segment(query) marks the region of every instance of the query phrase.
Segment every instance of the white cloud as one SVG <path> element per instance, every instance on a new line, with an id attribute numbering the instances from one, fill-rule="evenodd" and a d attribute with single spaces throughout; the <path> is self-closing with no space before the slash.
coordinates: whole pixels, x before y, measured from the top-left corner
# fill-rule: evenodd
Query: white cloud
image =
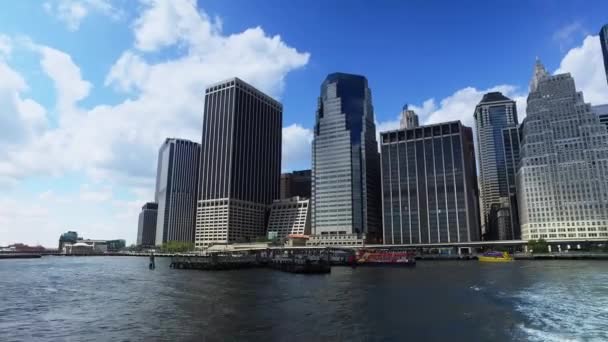
<path id="1" fill-rule="evenodd" d="M 282 129 L 282 170 L 289 171 L 299 169 L 306 169 L 310 168 L 311 156 L 311 143 L 313 139 L 313 131 L 298 124 L 293 124 Z"/>
<path id="2" fill-rule="evenodd" d="M 119 19 L 122 15 L 122 11 L 114 7 L 109 0 L 56 0 L 43 3 L 43 7 L 47 13 L 56 17 L 59 21 L 63 22 L 70 31 L 74 31 L 78 30 L 84 18 L 93 13 L 100 13 L 114 19 Z"/>
<path id="3" fill-rule="evenodd" d="M 473 114 L 476 106 L 480 101 L 484 94 L 497 91 L 502 92 L 506 96 L 517 102 L 517 105 L 519 122 L 521 122 L 525 116 L 525 107 L 527 94 L 517 87 L 509 85 L 501 85 L 486 89 L 477 89 L 473 87 L 467 87 L 459 90 L 438 102 L 435 98 L 426 99 L 421 106 L 410 105 L 410 109 L 414 110 L 419 116 L 421 124 L 431 124 L 443 122 L 459 120 L 465 125 L 470 127 L 474 126 Z M 397 114 L 394 119 L 377 123 L 377 127 L 379 132 L 395 129 L 399 128 L 399 114 Z"/>
<path id="4" fill-rule="evenodd" d="M 553 35 L 553 40 L 559 44 L 562 51 L 566 49 L 574 43 L 579 39 L 587 34 L 586 30 L 580 21 L 575 21 L 562 27 L 556 31 Z"/>
<path id="5" fill-rule="evenodd" d="M 581 45 L 569 50 L 561 62 L 559 67 L 555 72 L 555 74 L 569 72 L 575 80 L 576 86 L 579 91 L 582 91 L 586 102 L 589 102 L 595 105 L 608 103 L 608 85 L 602 57 L 601 45 L 598 36 L 587 36 Z"/>
<path id="6" fill-rule="evenodd" d="M 86 181 L 96 186 L 84 187 L 76 194 L 41 193 L 29 198 L 11 199 L 11 208 L 35 201 L 41 202 L 49 215 L 36 220 L 4 210 L 0 217 L 7 225 L 0 228 L 0 243 L 21 237 L 24 242 L 33 242 L 27 236 L 43 236 L 54 245 L 58 234 L 68 229 L 76 229 L 87 237 L 106 238 L 126 238 L 133 242 L 137 224 L 137 214 L 143 202 L 151 200 L 158 148 L 166 136 L 182 137 L 196 141 L 200 140 L 203 113 L 204 89 L 209 84 L 235 75 L 276 97 L 280 96 L 288 73 L 307 64 L 310 56 L 289 46 L 278 36 L 269 36 L 259 27 L 232 34 L 223 34 L 218 19 L 211 21 L 205 13 L 196 9 L 191 2 L 177 1 L 166 2 L 146 1 L 140 17 L 132 27 L 136 38 L 132 49 L 125 51 L 108 72 L 105 84 L 127 94 L 128 98 L 118 104 L 84 107 L 80 101 L 87 98 L 93 85 L 85 79 L 76 62 L 68 53 L 22 38 L 22 45 L 39 55 L 41 69 L 53 82 L 56 99 L 54 125 L 34 125 L 27 120 L 46 122 L 46 110 L 24 95 L 28 88 L 24 78 L 0 60 L 0 128 L 4 133 L 9 126 L 7 118 L 11 118 L 10 127 L 21 127 L 31 131 L 18 145 L 10 145 L 0 140 L 0 185 L 16 185 L 18 181 L 34 175 L 64 177 L 74 174 L 87 176 Z M 161 14 L 170 20 L 162 25 L 179 27 L 178 38 L 155 37 L 157 33 L 150 29 L 150 11 L 166 11 L 178 14 Z M 294 163 L 308 159 L 310 152 L 295 146 L 286 152 L 286 157 Z M 292 126 L 284 137 L 300 139 L 311 148 L 305 129 Z M 179 44 L 172 58 L 159 60 L 153 48 L 164 47 Z M 120 198 L 129 193 L 133 200 L 117 200 L 119 193 L 108 189 L 120 189 Z M 0 200 L 7 200 L 10 195 L 0 194 Z M 60 201 L 67 196 L 72 202 Z"/>
<path id="7" fill-rule="evenodd" d="M 8 36 L 1 34 L 0 35 L 0 58 L 6 57 L 10 55 L 12 51 L 12 39 Z"/>

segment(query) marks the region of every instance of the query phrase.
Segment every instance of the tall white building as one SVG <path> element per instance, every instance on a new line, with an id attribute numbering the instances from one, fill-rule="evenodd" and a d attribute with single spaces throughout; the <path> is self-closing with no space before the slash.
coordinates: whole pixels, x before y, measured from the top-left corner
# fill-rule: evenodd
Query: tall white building
<path id="1" fill-rule="evenodd" d="M 574 81 L 570 74 L 549 75 L 542 64 L 537 60 L 527 102 L 527 116 L 524 120 L 519 169 L 517 173 L 517 193 L 520 212 L 520 220 L 523 239 L 569 240 L 573 239 L 596 240 L 606 240 L 608 236 L 608 133 L 591 109 L 591 105 L 584 102 L 582 91 L 577 93 Z"/>
<path id="2" fill-rule="evenodd" d="M 277 238 L 282 239 L 286 238 L 291 234 L 310 234 L 310 222 L 309 199 L 297 197 L 279 200 L 275 200 L 270 207 L 270 216 L 267 230 L 269 237 L 272 233 L 276 233 Z"/>

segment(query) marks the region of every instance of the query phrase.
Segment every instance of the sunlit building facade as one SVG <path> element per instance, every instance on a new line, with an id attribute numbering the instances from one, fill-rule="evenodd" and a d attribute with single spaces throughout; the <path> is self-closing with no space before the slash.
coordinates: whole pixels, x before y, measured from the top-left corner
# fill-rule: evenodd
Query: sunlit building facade
<path id="1" fill-rule="evenodd" d="M 584 102 L 583 93 L 576 90 L 574 79 L 568 74 L 549 75 L 541 63 L 537 61 L 527 101 L 527 115 L 522 125 L 522 134 L 520 164 L 517 175 L 517 192 L 522 233 L 522 240 L 536 239 L 557 240 L 563 239 L 604 240 L 608 239 L 608 133 L 591 109 L 591 105 Z"/>

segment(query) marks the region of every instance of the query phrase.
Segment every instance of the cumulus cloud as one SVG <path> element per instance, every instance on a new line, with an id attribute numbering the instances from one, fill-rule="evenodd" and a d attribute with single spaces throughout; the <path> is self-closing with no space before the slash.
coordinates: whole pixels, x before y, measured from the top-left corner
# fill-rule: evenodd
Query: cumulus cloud
<path id="1" fill-rule="evenodd" d="M 587 34 L 587 32 L 584 27 L 580 21 L 575 21 L 562 27 L 556 31 L 553 35 L 553 40 L 559 44 L 561 50 L 563 51 L 574 43 L 579 39 Z"/>
<path id="2" fill-rule="evenodd" d="M 598 36 L 587 36 L 581 45 L 569 50 L 561 62 L 559 67 L 555 72 L 555 74 L 569 72 L 573 76 L 578 90 L 582 91 L 586 102 L 589 102 L 595 105 L 608 103 L 608 85 L 604 68 L 600 41 Z"/>
<path id="3" fill-rule="evenodd" d="M 474 126 L 473 114 L 476 106 L 480 101 L 484 94 L 490 92 L 499 91 L 516 102 L 518 111 L 518 117 L 521 122 L 525 116 L 526 93 L 516 86 L 508 85 L 501 85 L 486 89 L 478 89 L 470 86 L 459 90 L 445 98 L 438 101 L 434 98 L 427 99 L 420 105 L 410 105 L 410 109 L 414 110 L 418 114 L 421 124 L 431 124 L 449 121 L 459 120 L 465 125 L 472 127 Z M 399 128 L 399 113 L 393 119 L 377 123 L 377 127 L 379 132 L 395 129 Z"/>
<path id="4" fill-rule="evenodd" d="M 313 131 L 298 124 L 293 124 L 282 129 L 282 169 L 285 171 L 289 171 L 301 169 L 306 169 L 310 168 L 311 158 L 311 143 L 313 139 Z"/>
<path id="5" fill-rule="evenodd" d="M 98 13 L 111 17 L 109 18 L 117 19 L 122 16 L 122 11 L 114 7 L 109 0 L 58 0 L 54 1 L 48 1 L 43 3 L 43 7 L 46 12 L 65 24 L 69 31 L 77 31 L 85 18 L 92 13 Z"/>
<path id="6" fill-rule="evenodd" d="M 135 39 L 132 48 L 125 50 L 108 71 L 104 85 L 125 94 L 125 100 L 116 104 L 85 107 L 80 102 L 88 97 L 94 86 L 83 75 L 77 62 L 66 52 L 26 39 L 21 39 L 27 50 L 39 55 L 41 71 L 51 80 L 55 90 L 54 125 L 35 125 L 26 121 L 46 123 L 47 115 L 46 109 L 25 96 L 28 86 L 23 77 L 0 59 L 0 125 L 3 132 L 18 127 L 34 131 L 18 144 L 10 146 L 0 138 L 0 186 L 11 185 L 34 175 L 64 177 L 70 174 L 83 174 L 92 186 L 72 195 L 80 204 L 70 206 L 57 200 L 58 195 L 53 192 L 22 200 L 26 203 L 45 198 L 53 216 L 44 218 L 53 221 L 41 225 L 22 216 L 8 217 L 8 211 L 2 219 L 31 232 L 42 228 L 55 239 L 59 229 L 64 230 L 73 227 L 83 231 L 94 231 L 90 218 L 105 215 L 98 228 L 110 237 L 123 237 L 137 226 L 137 213 L 143 202 L 151 199 L 159 147 L 165 137 L 178 137 L 199 141 L 203 115 L 204 88 L 211 83 L 237 76 L 275 97 L 280 97 L 287 73 L 307 65 L 310 55 L 289 46 L 278 36 L 269 36 L 260 26 L 231 34 L 223 34 L 219 19 L 212 19 L 192 1 L 147 1 L 143 3 L 142 11 L 132 26 Z M 298 139 L 310 148 L 310 138 L 306 138 L 306 129 L 289 126 L 284 137 L 291 142 L 285 153 L 287 164 L 309 163 L 310 152 L 299 148 Z M 158 50 L 173 45 L 177 48 L 171 58 L 158 59 Z M 70 216 L 69 209 L 92 213 L 88 221 Z M 134 201 L 117 201 L 118 193 L 107 190 L 116 186 Z M 179 28 L 169 35 L 154 29 L 155 25 Z M 108 205 L 114 206 L 115 218 L 107 215 Z"/>

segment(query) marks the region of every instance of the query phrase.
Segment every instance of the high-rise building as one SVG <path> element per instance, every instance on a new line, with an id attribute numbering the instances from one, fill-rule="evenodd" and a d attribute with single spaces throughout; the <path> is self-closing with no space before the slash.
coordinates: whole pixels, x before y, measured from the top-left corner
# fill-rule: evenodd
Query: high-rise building
<path id="1" fill-rule="evenodd" d="M 520 152 L 512 150 L 520 145 L 514 142 L 517 138 L 517 129 L 518 121 L 517 116 L 516 103 L 499 92 L 491 92 L 484 95 L 481 101 L 475 108 L 474 117 L 476 128 L 477 150 L 477 158 L 479 165 L 479 180 L 481 223 L 482 232 L 486 240 L 506 240 L 515 238 L 519 225 L 515 211 L 511 205 L 511 199 L 515 199 L 515 190 L 514 183 L 510 187 L 508 175 L 514 176 L 516 165 L 515 158 Z M 507 150 L 507 142 L 509 145 L 510 151 Z"/>
<path id="2" fill-rule="evenodd" d="M 268 205 L 280 195 L 282 104 L 238 78 L 234 78 L 210 86 L 206 89 L 202 137 L 202 150 L 200 168 L 200 195 L 197 210 L 195 247 L 201 248 L 215 243 L 225 243 L 245 241 L 265 235 L 267 212 Z"/>
<path id="3" fill-rule="evenodd" d="M 288 199 L 292 197 L 300 197 L 309 199 L 311 196 L 311 170 L 303 170 L 299 171 L 294 171 L 289 173 L 285 173 L 281 174 L 280 187 L 280 199 Z"/>
<path id="4" fill-rule="evenodd" d="M 594 106 L 593 105 L 592 110 L 594 113 L 598 118 L 600 123 L 605 125 L 608 131 L 608 104 Z"/>
<path id="5" fill-rule="evenodd" d="M 520 158 L 520 146 L 521 134 L 519 126 L 502 129 L 503 136 L 504 156 L 506 171 L 508 188 L 508 205 L 501 204 L 500 209 L 502 212 L 498 221 L 498 227 L 499 237 L 505 232 L 511 232 L 513 236 L 506 236 L 507 239 L 521 239 L 521 232 L 519 220 L 519 208 L 517 202 L 517 197 L 516 176 Z M 502 201 L 507 201 L 505 197 Z M 504 215 L 507 211 L 508 215 Z"/>
<path id="6" fill-rule="evenodd" d="M 334 239 L 350 244 L 354 241 L 379 241 L 381 229 L 380 169 L 371 94 L 366 77 L 342 73 L 331 73 L 321 85 L 321 93 L 318 102 L 312 147 L 312 175 L 311 220 L 313 233 L 321 238 Z"/>
<path id="7" fill-rule="evenodd" d="M 601 47 L 603 55 L 603 59 L 605 68 L 606 77 L 608 83 L 608 24 L 605 24 L 600 31 L 599 38 L 600 36 Z"/>
<path id="8" fill-rule="evenodd" d="M 154 202 L 148 202 L 143 206 L 141 211 L 139 215 L 138 225 L 137 244 L 139 246 L 155 246 L 156 230 L 158 210 L 158 204 Z"/>
<path id="9" fill-rule="evenodd" d="M 198 167 L 200 155 L 200 144 L 188 140 L 171 138 L 167 138 L 159 150 L 155 201 L 158 205 L 158 210 L 155 243 L 159 246 L 168 241 L 193 242 L 194 238 L 195 218 L 196 208 Z"/>
<path id="10" fill-rule="evenodd" d="M 419 126 L 419 121 L 418 116 L 415 112 L 415 111 L 408 109 L 408 105 L 406 104 L 403 108 L 401 113 L 400 126 L 401 129 L 415 128 Z"/>
<path id="11" fill-rule="evenodd" d="M 309 199 L 297 197 L 291 197 L 293 198 L 276 200 L 270 205 L 270 213 L 267 231 L 269 239 L 273 235 L 279 239 L 285 239 L 291 234 L 310 234 L 310 222 Z"/>
<path id="12" fill-rule="evenodd" d="M 549 75 L 542 64 L 537 60 L 527 101 L 527 115 L 522 125 L 522 135 L 520 155 L 520 166 L 517 173 L 517 192 L 522 235 L 523 240 L 537 239 L 556 240 L 565 239 L 606 240 L 608 236 L 608 132 L 593 113 L 590 104 L 585 103 L 582 92 L 576 90 L 574 79 L 568 74 Z"/>
<path id="13" fill-rule="evenodd" d="M 381 133 L 382 187 L 384 244 L 417 244 L 478 241 L 480 237 L 478 209 L 479 210 L 473 139 L 473 134 L 471 128 L 464 126 L 459 121 L 455 121 L 406 129 L 402 129 Z"/>

